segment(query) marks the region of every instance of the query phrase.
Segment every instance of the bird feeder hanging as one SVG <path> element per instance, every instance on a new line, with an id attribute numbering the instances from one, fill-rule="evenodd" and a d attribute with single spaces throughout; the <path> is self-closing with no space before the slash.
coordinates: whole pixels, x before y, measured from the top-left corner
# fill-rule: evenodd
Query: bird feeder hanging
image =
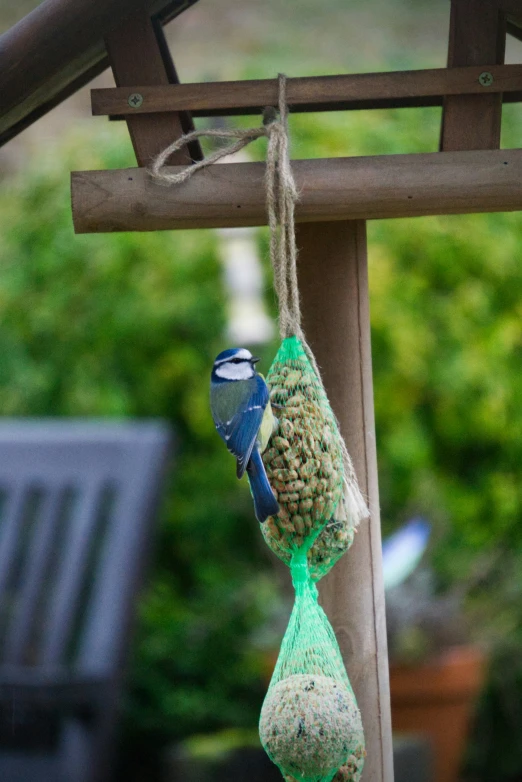
<path id="1" fill-rule="evenodd" d="M 170 145 L 155 159 L 151 175 L 170 184 L 184 182 L 199 170 L 240 149 L 258 137 L 268 136 L 266 184 L 270 237 L 270 253 L 279 308 L 279 325 L 282 342 L 267 376 L 271 400 L 280 421 L 262 458 L 281 511 L 260 526 L 266 543 L 290 568 L 296 595 L 294 607 L 260 717 L 260 737 L 266 752 L 288 780 L 303 782 L 331 782 L 342 767 L 341 778 L 355 782 L 360 778 L 365 756 L 364 737 L 361 717 L 333 630 L 319 602 L 315 582 L 325 575 L 352 543 L 357 525 L 369 514 L 357 484 L 353 466 L 329 402 L 313 353 L 302 330 L 297 280 L 294 211 L 297 194 L 289 158 L 287 109 L 285 95 L 286 78 L 279 76 L 279 117 L 273 109 L 265 110 L 263 127 L 242 130 L 194 131 Z M 234 139 L 233 144 L 174 174 L 165 170 L 166 161 L 172 153 L 204 134 Z"/>
<path id="2" fill-rule="evenodd" d="M 278 766 L 286 779 L 302 782 L 331 782 L 342 767 L 341 778 L 357 782 L 362 772 L 365 754 L 364 736 L 361 717 L 332 627 L 319 603 L 315 582 L 325 575 L 352 543 L 356 526 L 369 514 L 358 487 L 352 464 L 325 391 L 315 359 L 302 331 L 297 280 L 294 220 L 294 205 L 297 195 L 289 160 L 285 78 L 280 76 L 278 129 L 270 135 L 267 162 L 267 183 L 271 257 L 280 312 L 279 323 L 282 343 L 267 376 L 271 399 L 279 413 L 279 427 L 263 455 L 268 477 L 277 494 L 281 512 L 261 526 L 266 542 L 290 567 L 296 597 L 292 613 L 261 713 L 260 738 L 267 753 Z"/>

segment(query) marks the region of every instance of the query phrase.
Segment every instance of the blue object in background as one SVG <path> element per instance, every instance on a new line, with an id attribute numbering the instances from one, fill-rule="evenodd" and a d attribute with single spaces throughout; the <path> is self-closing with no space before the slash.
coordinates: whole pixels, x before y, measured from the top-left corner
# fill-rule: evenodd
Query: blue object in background
<path id="1" fill-rule="evenodd" d="M 413 572 L 419 563 L 427 547 L 431 531 L 431 526 L 429 522 L 419 517 L 409 521 L 384 541 L 382 546 L 384 586 L 385 590 L 393 588 L 404 582 Z"/>

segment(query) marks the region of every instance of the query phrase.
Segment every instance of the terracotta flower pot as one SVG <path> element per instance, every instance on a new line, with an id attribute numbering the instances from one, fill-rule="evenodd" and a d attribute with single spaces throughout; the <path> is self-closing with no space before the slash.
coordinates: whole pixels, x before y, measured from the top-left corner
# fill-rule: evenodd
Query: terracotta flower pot
<path id="1" fill-rule="evenodd" d="M 449 650 L 433 661 L 416 666 L 392 664 L 390 668 L 390 679 L 392 718 L 392 724 L 394 732 L 421 733 L 429 737 L 433 748 L 435 768 L 435 782 L 457 782 L 461 763 L 465 747 L 474 704 L 482 686 L 485 674 L 485 655 L 476 648 L 463 646 Z"/>

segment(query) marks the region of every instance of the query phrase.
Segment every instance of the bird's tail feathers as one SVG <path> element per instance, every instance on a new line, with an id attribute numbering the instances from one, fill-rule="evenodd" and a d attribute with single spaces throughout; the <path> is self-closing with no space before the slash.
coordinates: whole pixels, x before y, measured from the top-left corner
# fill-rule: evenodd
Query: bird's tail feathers
<path id="1" fill-rule="evenodd" d="M 268 480 L 263 462 L 258 448 L 254 446 L 247 468 L 247 473 L 250 485 L 251 493 L 253 498 L 256 517 L 261 524 L 270 516 L 276 515 L 280 509 Z"/>

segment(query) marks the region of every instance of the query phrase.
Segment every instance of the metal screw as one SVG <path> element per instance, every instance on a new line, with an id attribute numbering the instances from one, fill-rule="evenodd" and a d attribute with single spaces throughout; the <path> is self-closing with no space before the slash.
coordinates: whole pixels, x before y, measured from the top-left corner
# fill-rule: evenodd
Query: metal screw
<path id="1" fill-rule="evenodd" d="M 494 81 L 493 76 L 490 72 L 482 72 L 479 77 L 478 80 L 481 85 L 485 87 L 490 86 L 493 82 Z"/>
<path id="2" fill-rule="evenodd" d="M 129 96 L 128 101 L 128 105 L 132 108 L 139 108 L 143 103 L 143 97 L 140 93 L 134 93 Z"/>

